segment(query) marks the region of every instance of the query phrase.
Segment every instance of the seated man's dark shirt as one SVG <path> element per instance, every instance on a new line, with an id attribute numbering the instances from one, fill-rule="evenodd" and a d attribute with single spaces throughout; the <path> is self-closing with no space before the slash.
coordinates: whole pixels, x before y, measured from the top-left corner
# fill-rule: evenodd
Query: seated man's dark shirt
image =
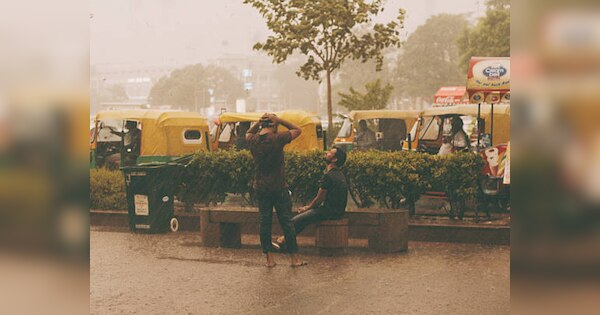
<path id="1" fill-rule="evenodd" d="M 345 176 L 339 168 L 334 168 L 323 175 L 319 185 L 321 189 L 327 190 L 323 206 L 316 209 L 323 218 L 330 219 L 338 219 L 343 217 L 347 204 L 347 198 L 348 188 Z"/>

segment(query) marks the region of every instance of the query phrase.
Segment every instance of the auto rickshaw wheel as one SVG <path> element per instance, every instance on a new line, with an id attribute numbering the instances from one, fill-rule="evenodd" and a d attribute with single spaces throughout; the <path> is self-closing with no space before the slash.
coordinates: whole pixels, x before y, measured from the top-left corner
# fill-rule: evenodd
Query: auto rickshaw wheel
<path id="1" fill-rule="evenodd" d="M 507 193 L 505 197 L 505 195 L 498 196 L 497 203 L 498 208 L 503 212 L 506 213 L 510 212 L 510 208 L 511 206 L 510 201 L 510 197 Z"/>
<path id="2" fill-rule="evenodd" d="M 171 231 L 173 232 L 177 232 L 179 228 L 179 223 L 177 219 L 178 218 L 172 217 L 174 218 L 171 218 L 169 225 Z"/>

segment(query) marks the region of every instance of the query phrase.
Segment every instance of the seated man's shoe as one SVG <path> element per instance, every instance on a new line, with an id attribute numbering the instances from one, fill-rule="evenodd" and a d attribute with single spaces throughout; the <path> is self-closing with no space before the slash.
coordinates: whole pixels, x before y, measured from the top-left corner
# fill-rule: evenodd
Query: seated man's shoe
<path id="1" fill-rule="evenodd" d="M 284 237 L 279 237 L 274 241 L 272 241 L 272 247 L 275 251 L 280 252 L 284 252 L 288 249 L 287 248 Z"/>
<path id="2" fill-rule="evenodd" d="M 274 251 L 279 252 L 281 252 L 281 245 L 276 242 L 272 242 L 272 244 L 271 244 Z"/>

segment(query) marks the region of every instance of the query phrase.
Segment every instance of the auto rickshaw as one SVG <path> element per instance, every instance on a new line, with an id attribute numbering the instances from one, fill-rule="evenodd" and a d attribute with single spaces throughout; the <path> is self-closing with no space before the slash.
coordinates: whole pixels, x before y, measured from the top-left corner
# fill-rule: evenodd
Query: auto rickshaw
<path id="1" fill-rule="evenodd" d="M 337 136 L 334 141 L 334 145 L 341 147 L 349 151 L 355 148 L 361 149 L 359 143 L 357 143 L 357 134 L 359 131 L 359 125 L 360 121 L 364 121 L 371 125 L 369 129 L 375 133 L 375 143 L 368 147 L 375 149 L 387 151 L 397 151 L 402 149 L 403 142 L 405 141 L 407 136 L 408 126 L 412 126 L 417 120 L 421 112 L 417 111 L 389 110 L 358 110 L 356 111 L 351 111 L 346 118 Z"/>
<path id="2" fill-rule="evenodd" d="M 3 227 L 0 231 L 0 238 L 7 240 L 6 245 L 14 243 L 16 249 L 38 254 L 50 254 L 77 261 L 89 261 L 90 240 L 89 235 L 89 178 L 86 171 L 86 158 L 89 152 L 86 142 L 87 115 L 89 108 L 89 97 L 86 86 L 78 90 L 74 87 L 27 85 L 4 91 L 2 109 L 0 116 L 0 155 L 2 175 L 0 179 L 0 198 L 2 205 L 0 216 Z"/>
<path id="3" fill-rule="evenodd" d="M 129 158 L 136 164 L 155 162 L 168 162 L 189 154 L 199 151 L 210 151 L 209 142 L 204 139 L 209 139 L 209 132 L 207 120 L 199 114 L 190 112 L 155 110 L 128 110 L 126 111 L 100 111 L 95 118 L 95 126 L 91 132 L 91 143 L 90 164 L 91 168 L 106 166 L 112 168 L 116 168 Z M 124 143 L 124 135 L 128 125 L 140 130 L 139 148 L 138 152 L 127 152 Z"/>
<path id="4" fill-rule="evenodd" d="M 501 209 L 507 211 L 510 207 L 510 199 L 508 183 L 504 182 L 505 173 L 508 156 L 508 144 L 510 140 L 510 105 L 504 104 L 472 104 L 468 105 L 461 105 L 431 108 L 425 111 L 419 120 L 413 127 L 411 131 L 415 136 L 416 145 L 412 149 L 417 151 L 437 154 L 440 149 L 444 137 L 450 134 L 452 119 L 462 119 L 464 132 L 469 136 L 470 150 L 482 156 L 485 162 L 480 178 L 479 185 L 486 204 L 491 202 Z"/>
<path id="5" fill-rule="evenodd" d="M 502 104 L 493 105 L 487 104 L 470 104 L 468 105 L 460 105 L 441 107 L 436 107 L 425 110 L 420 118 L 413 126 L 409 134 L 412 140 L 410 149 L 434 154 L 438 152 L 442 144 L 443 137 L 448 135 L 450 131 L 452 119 L 459 118 L 463 120 L 463 128 L 470 140 L 471 148 L 475 149 L 480 148 L 484 148 L 508 143 L 510 139 L 510 105 Z M 408 149 L 408 143 L 406 143 L 404 148 Z"/>
<path id="6" fill-rule="evenodd" d="M 224 112 L 215 120 L 214 135 L 211 146 L 213 150 L 225 150 L 234 148 L 241 149 L 246 149 L 245 135 L 247 131 L 254 123 L 258 122 L 263 113 L 254 112 L 250 113 L 244 113 Z M 276 112 L 275 114 L 282 118 L 298 125 L 302 131 L 301 135 L 289 144 L 285 146 L 284 151 L 301 151 L 320 150 L 324 148 L 324 134 L 319 117 L 304 111 L 290 110 L 291 111 Z M 285 130 L 285 127 L 280 125 L 279 130 Z"/>

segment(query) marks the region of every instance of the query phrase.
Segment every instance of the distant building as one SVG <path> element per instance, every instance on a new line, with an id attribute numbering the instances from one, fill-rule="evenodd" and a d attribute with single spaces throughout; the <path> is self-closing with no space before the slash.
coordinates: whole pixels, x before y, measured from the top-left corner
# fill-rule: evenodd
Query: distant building
<path id="1" fill-rule="evenodd" d="M 302 90 L 295 84 L 290 83 L 290 76 L 295 80 L 304 81 L 303 79 L 296 77 L 294 73 L 284 73 L 285 70 L 282 65 L 273 64 L 271 57 L 259 55 L 228 55 L 223 57 L 215 59 L 209 61 L 209 64 L 217 65 L 228 70 L 244 84 L 245 96 L 243 108 L 248 112 L 257 111 L 280 111 L 290 109 L 301 109 L 313 112 L 317 112 L 319 108 L 319 98 L 305 100 L 301 97 L 311 91 Z M 287 62 L 295 62 L 292 56 Z M 236 108 L 227 109 L 235 112 Z M 317 86 L 314 92 L 317 95 Z"/>
<path id="2" fill-rule="evenodd" d="M 90 91 L 94 91 L 99 92 L 103 89 L 116 85 L 123 86 L 130 101 L 147 104 L 150 91 L 152 87 L 161 77 L 170 75 L 172 71 L 182 66 L 178 64 L 150 65 L 142 63 L 105 63 L 92 65 L 90 76 Z"/>
<path id="3" fill-rule="evenodd" d="M 209 61 L 210 64 L 222 67 L 228 70 L 237 78 L 243 82 L 244 86 L 246 103 L 245 107 L 246 111 L 276 111 L 284 109 L 279 94 L 281 87 L 275 76 L 277 65 L 272 64 L 271 59 L 263 56 L 233 55 L 229 55 L 215 59 Z M 227 110 L 236 110 L 234 108 Z"/>
<path id="4" fill-rule="evenodd" d="M 210 99 L 207 107 L 202 106 L 197 110 L 206 115 L 217 114 L 223 110 L 230 111 L 244 110 L 248 112 L 257 111 L 279 111 L 289 109 L 301 109 L 317 113 L 320 107 L 317 87 L 309 91 L 310 87 L 303 85 L 304 80 L 298 77 L 292 72 L 298 69 L 283 70 L 281 65 L 273 64 L 271 57 L 256 54 L 254 55 L 226 55 L 201 64 L 218 66 L 228 70 L 233 76 L 241 81 L 246 94 L 232 105 L 225 100 L 217 99 L 211 96 L 209 91 L 198 97 Z M 170 75 L 173 70 L 184 67 L 189 64 L 177 64 L 151 65 L 140 63 L 107 63 L 92 65 L 90 73 L 90 91 L 97 94 L 115 85 L 123 86 L 128 96 L 128 101 L 118 102 L 102 103 L 99 109 L 116 108 L 134 108 L 148 104 L 150 91 L 152 87 L 161 77 Z M 309 98 L 311 93 L 318 96 Z M 294 58 L 290 58 L 289 62 L 295 62 Z"/>

